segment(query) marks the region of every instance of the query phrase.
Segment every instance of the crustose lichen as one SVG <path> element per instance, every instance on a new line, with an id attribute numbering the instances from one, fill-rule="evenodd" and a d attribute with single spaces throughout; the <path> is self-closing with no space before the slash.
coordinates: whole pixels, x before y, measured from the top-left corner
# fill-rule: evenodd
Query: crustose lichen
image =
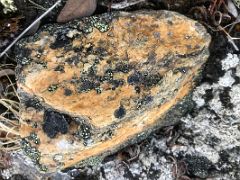
<path id="1" fill-rule="evenodd" d="M 4 14 L 6 14 L 10 12 L 15 12 L 17 9 L 15 5 L 14 6 L 14 1 L 12 0 L 0 0 L 0 3 L 3 5 L 4 9 L 3 10 Z"/>

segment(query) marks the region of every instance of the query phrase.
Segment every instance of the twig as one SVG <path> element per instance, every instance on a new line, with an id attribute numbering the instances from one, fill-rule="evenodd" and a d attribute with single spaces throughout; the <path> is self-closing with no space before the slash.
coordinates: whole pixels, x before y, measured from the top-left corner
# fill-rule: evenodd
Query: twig
<path id="1" fill-rule="evenodd" d="M 58 5 L 59 5 L 62 0 L 59 0 L 51 7 L 39 17 L 30 25 L 13 41 L 0 55 L 0 59 L 16 42 L 26 33 L 36 24 L 44 17 L 50 12 Z"/>
<path id="2" fill-rule="evenodd" d="M 40 5 L 31 0 L 28 0 L 29 2 L 36 6 L 36 8 L 46 11 L 47 9 Z"/>
<path id="3" fill-rule="evenodd" d="M 223 31 L 226 35 L 228 39 L 228 40 L 233 46 L 236 51 L 239 51 L 239 49 L 235 43 L 234 40 L 224 28 L 220 26 L 218 26 L 219 29 Z"/>
<path id="4" fill-rule="evenodd" d="M 0 78 L 4 76 L 15 75 L 15 74 L 14 70 L 10 69 L 2 69 L 4 70 L 0 70 Z"/>

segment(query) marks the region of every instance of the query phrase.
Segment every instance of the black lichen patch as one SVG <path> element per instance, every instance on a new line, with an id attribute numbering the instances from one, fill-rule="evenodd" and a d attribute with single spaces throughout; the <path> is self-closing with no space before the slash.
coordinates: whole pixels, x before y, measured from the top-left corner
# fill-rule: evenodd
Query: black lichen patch
<path id="1" fill-rule="evenodd" d="M 231 109 L 233 108 L 233 104 L 231 102 L 231 98 L 229 94 L 229 93 L 231 90 L 231 88 L 227 87 L 226 87 L 220 92 L 219 97 L 222 104 L 225 108 Z"/>
<path id="2" fill-rule="evenodd" d="M 113 78 L 113 70 L 111 69 L 107 69 L 105 72 L 103 79 L 103 80 L 108 81 L 112 80 Z"/>
<path id="3" fill-rule="evenodd" d="M 236 68 L 233 68 L 232 71 L 232 77 L 233 77 L 235 81 L 233 85 L 240 84 L 240 77 L 236 75 L 237 71 Z"/>
<path id="4" fill-rule="evenodd" d="M 173 71 L 173 73 L 181 72 L 182 73 L 187 73 L 188 69 L 189 68 L 183 67 L 179 68 L 178 68 Z"/>
<path id="5" fill-rule="evenodd" d="M 130 72 L 133 68 L 133 66 L 129 64 L 125 63 L 118 63 L 117 62 L 116 67 L 114 71 L 119 72 L 126 73 Z"/>
<path id="6" fill-rule="evenodd" d="M 63 73 L 65 72 L 64 69 L 64 65 L 59 65 L 53 70 L 56 71 Z"/>
<path id="7" fill-rule="evenodd" d="M 64 61 L 70 65 L 77 65 L 80 61 L 80 57 L 79 56 L 76 56 L 66 59 L 66 61 Z"/>
<path id="8" fill-rule="evenodd" d="M 227 53 L 231 52 L 232 47 L 229 47 L 232 45 L 229 45 L 227 38 L 223 35 L 219 33 L 216 33 L 212 38 L 211 44 L 209 48 L 210 52 L 210 55 L 207 62 L 206 61 L 206 65 L 203 71 L 203 82 L 207 82 L 212 83 L 217 82 L 219 79 L 219 77 L 223 76 L 225 72 L 222 69 L 221 60 L 225 58 Z"/>
<path id="9" fill-rule="evenodd" d="M 126 114 L 126 110 L 121 104 L 119 108 L 115 110 L 114 115 L 115 117 L 119 119 L 123 118 Z"/>
<path id="10" fill-rule="evenodd" d="M 113 130 L 109 129 L 108 130 L 102 133 L 100 139 L 101 141 L 105 141 L 112 138 L 113 134 L 114 136 Z"/>
<path id="11" fill-rule="evenodd" d="M 162 77 L 161 75 L 157 73 L 155 74 L 151 74 L 147 72 L 141 72 L 137 71 L 139 72 L 134 72 L 133 74 L 129 75 L 127 80 L 130 85 L 143 85 L 145 87 L 151 87 L 158 84 L 161 81 Z"/>
<path id="12" fill-rule="evenodd" d="M 141 82 L 142 76 L 139 72 L 136 72 L 134 73 L 129 76 L 128 77 L 127 82 L 128 80 L 128 83 L 132 85 L 137 84 L 139 84 Z"/>
<path id="13" fill-rule="evenodd" d="M 69 126 L 69 122 L 71 119 L 70 117 L 64 114 L 62 114 L 58 112 L 54 111 L 50 109 L 49 109 L 44 112 L 44 118 L 43 127 L 42 125 L 43 130 L 47 135 L 50 138 L 54 138 L 59 132 L 63 134 L 66 134 L 68 132 Z"/>
<path id="14" fill-rule="evenodd" d="M 50 92 L 53 92 L 57 90 L 58 89 L 58 85 L 57 84 L 53 84 L 49 86 L 47 90 Z"/>
<path id="15" fill-rule="evenodd" d="M 214 167 L 211 161 L 209 161 L 206 157 L 200 156 L 190 155 L 186 155 L 186 157 L 184 159 L 187 165 L 188 171 L 190 174 L 201 178 L 205 178 L 209 175 L 210 169 L 211 171 Z"/>
<path id="16" fill-rule="evenodd" d="M 40 65 L 44 68 L 47 68 L 47 62 L 46 62 L 39 60 L 37 61 L 35 61 L 35 63 Z"/>
<path id="17" fill-rule="evenodd" d="M 16 57 L 16 59 L 18 64 L 25 65 L 30 64 L 30 61 L 32 61 L 28 58 L 26 57 L 30 57 L 32 52 L 32 50 L 28 48 L 24 47 L 26 48 L 16 48 L 17 59 Z"/>
<path id="18" fill-rule="evenodd" d="M 25 102 L 23 99 L 25 106 L 28 107 L 26 108 L 31 107 L 37 110 L 41 110 L 43 108 L 40 102 L 37 98 L 26 98 Z"/>
<path id="19" fill-rule="evenodd" d="M 206 102 L 209 102 L 212 98 L 213 100 L 214 95 L 213 94 L 213 89 L 208 89 L 204 92 L 206 92 L 204 96 L 203 97 Z"/>
<path id="20" fill-rule="evenodd" d="M 73 51 L 76 53 L 79 53 L 83 51 L 83 46 L 78 46 L 80 47 L 73 47 Z"/>
<path id="21" fill-rule="evenodd" d="M 94 50 L 93 54 L 97 55 L 101 58 L 105 57 L 108 53 L 106 49 L 100 46 L 98 48 L 97 46 Z"/>
<path id="22" fill-rule="evenodd" d="M 82 92 L 87 92 L 96 88 L 100 86 L 101 85 L 97 82 L 95 82 L 91 80 L 85 79 L 86 80 L 82 80 L 82 81 L 77 89 L 77 90 L 79 93 Z"/>
<path id="23" fill-rule="evenodd" d="M 205 141 L 209 146 L 213 147 L 221 143 L 221 139 L 220 139 L 217 137 L 213 135 L 210 136 L 209 134 L 205 139 Z"/>
<path id="24" fill-rule="evenodd" d="M 55 42 L 50 45 L 50 48 L 55 49 L 62 48 L 70 44 L 71 43 L 71 39 L 66 36 L 66 34 L 67 34 L 69 30 L 67 28 L 66 30 L 62 30 L 56 33 L 56 37 Z"/>
<path id="25" fill-rule="evenodd" d="M 101 93 L 103 89 L 101 86 L 103 83 L 104 82 L 105 82 L 112 86 L 104 90 L 114 90 L 119 87 L 124 85 L 125 82 L 124 79 L 114 79 L 114 75 L 115 71 L 112 69 L 106 69 L 103 75 L 97 75 L 95 65 L 94 65 L 90 67 L 87 72 L 83 73 L 82 73 L 80 78 L 76 77 L 74 80 L 76 86 L 76 90 L 78 93 L 82 93 L 94 90 L 99 94 Z"/>
<path id="26" fill-rule="evenodd" d="M 112 90 L 114 90 L 119 87 L 124 85 L 124 80 L 122 79 L 118 79 L 120 80 L 112 80 L 108 82 L 113 85 Z"/>
<path id="27" fill-rule="evenodd" d="M 140 107 L 141 109 L 141 107 L 146 105 L 153 101 L 153 97 L 149 95 L 146 95 L 146 96 L 138 100 L 137 105 L 138 110 Z"/>
<path id="28" fill-rule="evenodd" d="M 135 86 L 135 88 L 134 88 L 137 94 L 139 94 L 141 92 L 141 88 L 139 86 Z"/>
<path id="29" fill-rule="evenodd" d="M 71 96 L 72 94 L 72 90 L 67 88 L 65 88 L 64 91 L 64 95 L 67 96 Z"/>

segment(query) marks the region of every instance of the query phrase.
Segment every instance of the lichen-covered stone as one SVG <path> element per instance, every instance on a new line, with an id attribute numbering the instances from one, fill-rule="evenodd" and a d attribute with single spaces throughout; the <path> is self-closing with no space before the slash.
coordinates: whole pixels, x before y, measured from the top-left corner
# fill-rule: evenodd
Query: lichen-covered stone
<path id="1" fill-rule="evenodd" d="M 114 152 L 118 149 L 144 138 L 156 128 L 175 123 L 178 117 L 185 113 L 192 104 L 189 100 L 190 95 L 200 71 L 208 56 L 208 47 L 211 39 L 202 25 L 177 13 L 165 11 L 141 11 L 132 13 L 120 12 L 86 18 L 70 22 L 64 25 L 50 25 L 45 27 L 37 34 L 19 42 L 16 49 L 18 65 L 17 71 L 18 83 L 18 90 L 22 105 L 21 118 L 29 123 L 21 126 L 20 131 L 21 137 L 28 137 L 30 133 L 35 133 L 40 140 L 40 144 L 36 145 L 41 155 L 39 163 L 45 165 L 49 171 L 52 171 L 87 162 L 91 159 L 96 159 Z M 61 160 L 55 161 L 55 155 L 61 155 Z"/>

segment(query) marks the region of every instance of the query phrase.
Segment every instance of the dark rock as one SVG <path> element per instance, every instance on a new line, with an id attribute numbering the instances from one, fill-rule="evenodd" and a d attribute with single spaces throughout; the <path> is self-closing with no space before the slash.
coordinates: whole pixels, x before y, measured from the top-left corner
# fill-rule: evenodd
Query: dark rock
<path id="1" fill-rule="evenodd" d="M 194 155 L 186 155 L 185 159 L 184 159 L 187 164 L 187 169 L 189 172 L 191 174 L 201 178 L 205 178 L 208 177 L 209 173 L 210 170 L 214 167 L 211 161 L 209 161 L 206 157 Z"/>

